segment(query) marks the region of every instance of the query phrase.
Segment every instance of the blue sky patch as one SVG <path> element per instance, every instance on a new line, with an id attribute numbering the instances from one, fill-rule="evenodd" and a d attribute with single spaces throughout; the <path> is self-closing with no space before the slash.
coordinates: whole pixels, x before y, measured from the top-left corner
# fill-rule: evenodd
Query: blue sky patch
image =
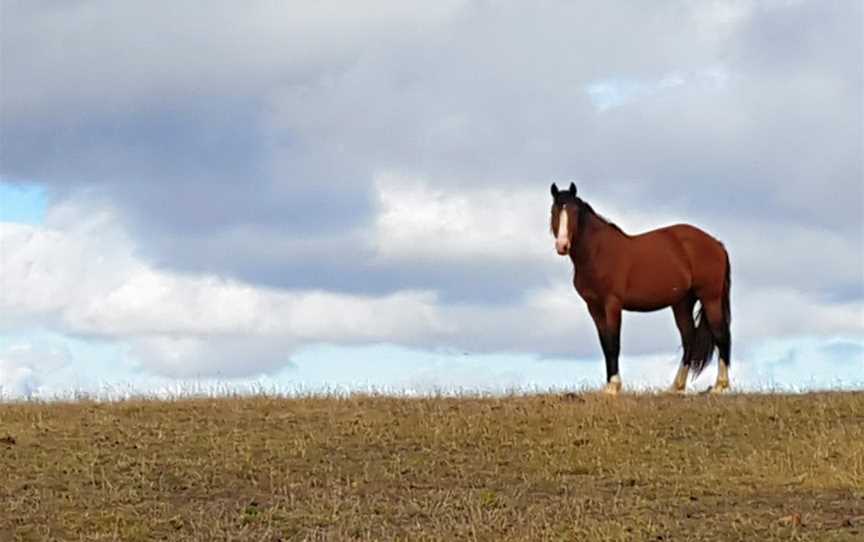
<path id="1" fill-rule="evenodd" d="M 47 206 L 46 191 L 39 186 L 28 184 L 10 182 L 4 179 L 0 181 L 0 222 L 12 222 L 38 225 L 43 223 Z"/>

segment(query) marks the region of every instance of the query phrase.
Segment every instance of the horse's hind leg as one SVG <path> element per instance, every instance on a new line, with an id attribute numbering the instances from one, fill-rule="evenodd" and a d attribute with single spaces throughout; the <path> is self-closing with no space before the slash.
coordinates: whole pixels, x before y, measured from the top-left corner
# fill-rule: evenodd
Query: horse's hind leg
<path id="1" fill-rule="evenodd" d="M 704 302 L 704 313 L 708 320 L 709 325 L 718 349 L 719 355 L 717 378 L 715 384 L 711 389 L 711 393 L 720 393 L 730 389 L 729 370 L 731 350 L 731 332 L 729 323 L 724 317 L 723 307 L 721 299 L 717 298 Z"/>
<path id="2" fill-rule="evenodd" d="M 695 327 L 693 317 L 693 311 L 696 301 L 695 295 L 690 294 L 674 305 L 672 307 L 677 327 L 681 336 L 682 347 L 683 351 L 682 356 L 681 363 L 677 372 L 670 391 L 678 393 L 683 393 L 686 388 L 686 382 L 690 367 L 691 357 L 691 345 L 692 337 Z"/>

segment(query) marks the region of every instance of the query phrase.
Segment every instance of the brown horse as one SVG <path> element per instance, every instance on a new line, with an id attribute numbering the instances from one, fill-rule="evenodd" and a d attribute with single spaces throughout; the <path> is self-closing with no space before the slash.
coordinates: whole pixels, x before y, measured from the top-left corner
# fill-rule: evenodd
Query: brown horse
<path id="1" fill-rule="evenodd" d="M 730 388 L 728 372 L 731 351 L 730 270 L 729 257 L 722 243 L 700 229 L 684 224 L 669 226 L 637 235 L 629 235 L 594 211 L 590 205 L 577 196 L 576 185 L 572 183 L 567 191 L 560 191 L 553 182 L 551 189 L 553 200 L 551 211 L 551 228 L 558 254 L 570 256 L 574 266 L 574 287 L 586 303 L 597 329 L 606 364 L 607 376 L 606 392 L 616 394 L 621 388 L 618 364 L 622 310 L 645 312 L 671 307 L 681 336 L 683 355 L 672 389 L 684 393 L 688 371 L 695 378 L 712 360 L 715 348 L 719 350 L 719 366 L 716 382 L 710 391 L 723 392 Z M 701 305 L 694 322 L 693 310 L 698 299 Z"/>

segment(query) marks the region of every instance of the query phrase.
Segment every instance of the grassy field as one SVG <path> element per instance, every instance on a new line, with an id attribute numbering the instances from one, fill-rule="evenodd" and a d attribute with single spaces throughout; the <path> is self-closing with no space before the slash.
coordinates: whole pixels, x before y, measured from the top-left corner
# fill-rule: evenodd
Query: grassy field
<path id="1" fill-rule="evenodd" d="M 264 397 L 105 403 L 25 403 L 0 405 L 0 540 L 775 540 L 864 540 L 864 393 L 704 396 L 625 395 L 615 398 L 591 394 L 412 399 L 372 397 L 280 399 Z"/>

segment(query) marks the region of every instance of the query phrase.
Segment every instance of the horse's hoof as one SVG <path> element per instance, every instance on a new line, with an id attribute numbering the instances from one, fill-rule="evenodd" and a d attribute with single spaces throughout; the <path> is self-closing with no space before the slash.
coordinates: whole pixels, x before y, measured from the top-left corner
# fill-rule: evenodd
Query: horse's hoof
<path id="1" fill-rule="evenodd" d="M 726 393 L 730 391 L 730 386 L 727 384 L 721 384 L 712 386 L 707 390 L 711 394 L 722 394 Z"/>
<path id="2" fill-rule="evenodd" d="M 609 395 L 618 395 L 620 392 L 622 387 L 620 382 L 610 382 L 603 388 L 603 393 Z"/>
<path id="3" fill-rule="evenodd" d="M 682 395 L 686 394 L 686 389 L 684 388 L 673 387 L 675 386 L 672 387 L 666 390 L 666 394 L 671 395 Z"/>

